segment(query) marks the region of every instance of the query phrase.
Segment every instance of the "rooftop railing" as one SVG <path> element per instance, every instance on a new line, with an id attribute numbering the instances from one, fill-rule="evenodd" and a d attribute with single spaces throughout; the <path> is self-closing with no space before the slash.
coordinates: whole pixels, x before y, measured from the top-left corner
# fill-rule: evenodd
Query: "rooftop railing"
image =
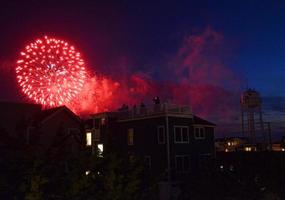
<path id="1" fill-rule="evenodd" d="M 163 104 L 143 105 L 138 106 L 134 106 L 131 108 L 125 107 L 127 108 L 123 108 L 118 111 L 119 117 L 121 119 L 137 118 L 149 116 L 153 116 L 163 114 L 169 114 L 188 115 L 192 115 L 192 111 L 190 107 L 191 106 L 180 105 L 163 103 Z"/>

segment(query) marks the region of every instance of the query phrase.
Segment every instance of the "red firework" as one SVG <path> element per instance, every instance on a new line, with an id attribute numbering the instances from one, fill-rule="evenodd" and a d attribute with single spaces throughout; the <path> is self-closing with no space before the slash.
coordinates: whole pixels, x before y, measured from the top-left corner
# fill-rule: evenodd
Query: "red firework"
<path id="1" fill-rule="evenodd" d="M 53 38 L 49 38 L 46 36 L 43 38 L 35 41 L 26 46 L 25 50 L 21 52 L 21 57 L 17 62 L 16 73 L 18 82 L 22 89 L 22 90 L 28 97 L 36 102 L 46 106 L 57 106 L 70 103 L 78 95 L 82 89 L 86 78 L 86 71 L 84 66 L 84 62 L 79 53 L 74 47 L 69 45 L 67 42 Z"/>

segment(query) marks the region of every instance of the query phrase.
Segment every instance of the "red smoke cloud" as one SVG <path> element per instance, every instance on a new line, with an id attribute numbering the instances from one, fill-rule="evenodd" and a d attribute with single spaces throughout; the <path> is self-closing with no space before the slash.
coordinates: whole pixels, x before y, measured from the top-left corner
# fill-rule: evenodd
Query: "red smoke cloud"
<path id="1" fill-rule="evenodd" d="M 227 119 L 235 117 L 238 106 L 238 97 L 240 86 L 240 82 L 235 74 L 230 69 L 226 67 L 223 60 L 228 56 L 225 48 L 224 39 L 222 35 L 208 28 L 200 35 L 191 35 L 186 38 L 182 46 L 179 50 L 171 65 L 174 73 L 177 78 L 176 85 L 172 89 L 172 97 L 175 102 L 187 104 L 191 105 L 195 113 L 204 116 Z"/>
<path id="2" fill-rule="evenodd" d="M 130 68 L 128 62 L 124 62 L 123 66 L 119 63 L 112 71 L 112 73 L 96 74 L 89 73 L 89 75 L 82 91 L 75 102 L 67 106 L 79 115 L 86 115 L 98 112 L 116 110 L 123 104 L 127 104 L 131 106 L 135 104 L 139 104 L 144 101 L 149 101 L 155 96 L 160 96 L 162 101 L 167 101 L 171 103 L 175 103 L 189 105 L 193 108 L 194 113 L 210 119 L 230 119 L 237 116 L 236 112 L 239 105 L 239 97 L 240 82 L 232 71 L 226 66 L 225 62 L 228 54 L 223 36 L 208 27 L 205 31 L 200 34 L 187 36 L 175 55 L 169 56 L 170 59 L 165 61 L 166 64 L 161 68 L 160 73 L 162 81 L 158 81 L 149 74 L 136 72 L 133 68 Z"/>
<path id="3" fill-rule="evenodd" d="M 77 113 L 84 115 L 99 112 L 116 110 L 122 106 L 123 104 L 132 105 L 138 104 L 148 97 L 151 97 L 158 93 L 154 93 L 155 84 L 150 80 L 146 77 L 140 74 L 134 74 L 130 75 L 128 79 L 121 79 L 115 81 L 109 78 L 96 78 L 95 76 L 88 81 L 77 103 L 76 103 L 70 107 Z"/>
<path id="4" fill-rule="evenodd" d="M 226 53 L 224 47 L 224 39 L 222 35 L 209 28 L 199 35 L 191 35 L 186 37 L 182 45 L 177 54 L 171 58 L 171 61 L 167 61 L 167 67 L 161 71 L 166 81 L 156 81 L 148 75 L 139 73 L 133 73 L 125 66 L 123 71 L 118 70 L 116 76 L 112 77 L 107 74 L 104 76 L 94 76 L 89 78 L 76 104 L 69 106 L 77 113 L 86 114 L 117 109 L 123 104 L 133 105 L 141 103 L 144 99 L 152 99 L 153 96 L 160 96 L 162 100 L 166 100 L 169 102 L 190 105 L 193 109 L 194 113 L 205 117 L 219 119 L 229 119 L 236 116 L 236 112 L 238 107 L 238 94 L 240 86 L 240 82 L 232 71 L 224 65 L 224 60 Z"/>
<path id="5" fill-rule="evenodd" d="M 93 113 L 106 111 L 115 110 L 122 106 L 122 104 L 134 105 L 140 103 L 147 96 L 154 94 L 153 89 L 155 87 L 148 78 L 142 75 L 138 74 L 132 74 L 126 79 L 122 79 L 114 80 L 110 78 L 95 76 L 89 77 L 88 80 L 78 98 L 74 103 L 68 106 L 75 112 L 81 115 L 85 115 Z"/>

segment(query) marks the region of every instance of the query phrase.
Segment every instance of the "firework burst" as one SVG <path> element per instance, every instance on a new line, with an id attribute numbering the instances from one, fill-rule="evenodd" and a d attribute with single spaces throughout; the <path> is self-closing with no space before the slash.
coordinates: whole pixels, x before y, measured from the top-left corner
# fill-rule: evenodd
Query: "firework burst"
<path id="1" fill-rule="evenodd" d="M 25 50 L 21 52 L 20 58 L 17 62 L 16 73 L 18 82 L 23 92 L 29 98 L 36 102 L 49 107 L 57 106 L 71 103 L 75 97 L 79 94 L 82 89 L 86 79 L 86 71 L 84 66 L 84 62 L 79 52 L 65 41 L 45 36 L 44 38 L 38 39 L 26 46 Z"/>

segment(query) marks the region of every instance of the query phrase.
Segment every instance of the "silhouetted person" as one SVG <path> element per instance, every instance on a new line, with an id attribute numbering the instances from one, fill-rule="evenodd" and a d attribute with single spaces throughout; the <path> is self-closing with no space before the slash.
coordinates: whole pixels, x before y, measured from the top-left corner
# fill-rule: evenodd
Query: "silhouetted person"
<path id="1" fill-rule="evenodd" d="M 120 107 L 119 111 L 127 111 L 128 110 L 128 106 L 129 105 L 123 104 L 121 108 Z"/>
<path id="2" fill-rule="evenodd" d="M 160 112 L 161 111 L 160 104 L 160 100 L 158 96 L 157 96 L 153 98 L 154 106 L 154 112 Z"/>
<path id="3" fill-rule="evenodd" d="M 155 105 L 160 104 L 160 98 L 157 96 L 153 98 L 153 101 Z"/>

